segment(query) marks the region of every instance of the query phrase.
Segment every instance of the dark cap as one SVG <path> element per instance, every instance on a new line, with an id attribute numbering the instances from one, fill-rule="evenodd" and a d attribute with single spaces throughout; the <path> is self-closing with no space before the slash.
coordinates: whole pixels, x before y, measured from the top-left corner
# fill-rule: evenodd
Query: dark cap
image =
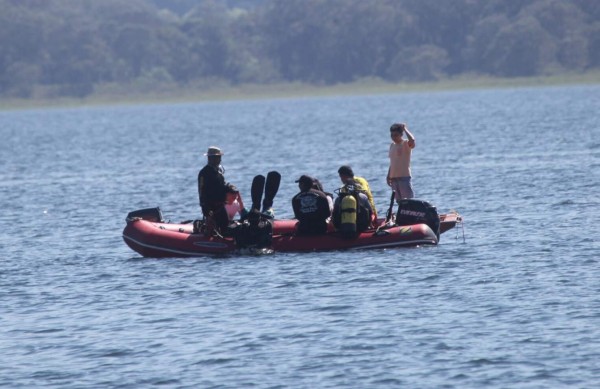
<path id="1" fill-rule="evenodd" d="M 299 176 L 301 177 L 294 182 L 299 183 L 300 183 L 304 185 L 305 186 L 312 187 L 314 180 L 311 176 L 306 175 Z"/>
<path id="2" fill-rule="evenodd" d="M 239 191 L 235 185 L 229 183 L 227 184 L 226 185 L 226 192 L 229 193 L 239 193 Z"/>
<path id="3" fill-rule="evenodd" d="M 343 165 L 338 169 L 338 173 L 341 175 L 352 177 L 355 176 L 351 167 L 347 165 Z"/>

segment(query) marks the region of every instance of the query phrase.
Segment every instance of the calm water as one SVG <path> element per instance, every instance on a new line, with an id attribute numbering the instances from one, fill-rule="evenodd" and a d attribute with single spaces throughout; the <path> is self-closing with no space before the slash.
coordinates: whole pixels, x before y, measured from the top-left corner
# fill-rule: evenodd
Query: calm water
<path id="1" fill-rule="evenodd" d="M 402 387 L 411 388 L 591 388 L 600 386 L 600 227 L 600 86 L 584 86 L 262 101 L 0 112 L 0 224 L 0 387 L 113 388 L 163 387 L 186 388 L 340 388 Z M 406 120 L 418 141 L 412 158 L 416 196 L 434 202 L 441 211 L 456 209 L 465 216 L 465 243 L 455 229 L 443 235 L 440 246 L 372 251 L 158 260 L 141 258 L 123 243 L 121 233 L 127 211 L 157 205 L 174 222 L 199 216 L 195 176 L 206 161 L 202 154 L 213 143 L 225 149 L 226 178 L 237 185 L 248 200 L 251 177 L 275 169 L 284 177 L 274 206 L 280 217 L 291 217 L 290 200 L 297 190 L 294 180 L 304 172 L 319 177 L 328 191 L 338 187 L 337 167 L 347 163 L 370 181 L 380 212 L 386 209 L 390 191 L 385 184 L 390 123 Z"/>

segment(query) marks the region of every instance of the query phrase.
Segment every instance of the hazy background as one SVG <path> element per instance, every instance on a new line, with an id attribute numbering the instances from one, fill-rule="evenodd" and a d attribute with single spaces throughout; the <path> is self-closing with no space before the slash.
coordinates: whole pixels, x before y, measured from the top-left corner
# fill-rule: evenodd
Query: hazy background
<path id="1" fill-rule="evenodd" d="M 184 88 L 196 90 L 244 84 L 300 83 L 314 85 L 330 85 L 366 80 L 389 82 L 435 81 L 456 77 L 487 76 L 505 78 L 596 72 L 600 66 L 600 2 L 593 0 L 496 0 L 484 1 L 462 0 L 238 0 L 220 1 L 198 0 L 0 0 L 0 99 L 18 99 L 91 96 L 96 93 L 121 93 L 123 89 L 150 93 L 169 88 Z"/>

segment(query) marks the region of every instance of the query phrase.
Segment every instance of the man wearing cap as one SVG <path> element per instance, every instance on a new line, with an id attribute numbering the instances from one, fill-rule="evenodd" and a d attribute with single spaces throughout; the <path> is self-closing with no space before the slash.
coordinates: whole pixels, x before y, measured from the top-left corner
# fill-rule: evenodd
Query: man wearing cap
<path id="1" fill-rule="evenodd" d="M 224 170 L 221 165 L 221 161 L 223 153 L 219 147 L 211 146 L 204 155 L 207 156 L 207 165 L 201 169 L 198 175 L 198 189 L 200 206 L 203 214 L 207 222 L 212 222 L 220 232 L 224 232 L 229 223 L 228 215 L 225 208 L 226 196 L 230 186 L 225 183 L 224 174 Z"/>
<path id="2" fill-rule="evenodd" d="M 351 167 L 347 165 L 343 165 L 338 169 L 338 173 L 340 178 L 342 182 L 345 186 L 354 186 L 355 190 L 365 195 L 368 201 L 368 204 L 364 204 L 366 208 L 370 208 L 371 216 L 370 218 L 372 223 L 376 222 L 377 218 L 377 213 L 376 208 L 374 203 L 374 199 L 367 180 L 363 177 L 355 176 Z"/>
<path id="3" fill-rule="evenodd" d="M 331 212 L 328 201 L 325 194 L 321 191 L 313 188 L 314 180 L 311 176 L 303 175 L 297 181 L 300 192 L 293 197 L 292 202 L 295 218 L 298 219 L 297 230 L 297 235 L 319 235 L 327 232 L 327 219 L 331 216 Z"/>

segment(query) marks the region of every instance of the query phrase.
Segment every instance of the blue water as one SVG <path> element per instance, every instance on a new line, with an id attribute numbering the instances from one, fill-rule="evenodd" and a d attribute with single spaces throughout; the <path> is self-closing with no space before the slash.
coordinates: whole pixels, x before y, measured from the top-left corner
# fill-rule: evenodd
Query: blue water
<path id="1" fill-rule="evenodd" d="M 179 388 L 396 388 L 591 388 L 600 386 L 600 227 L 600 85 L 362 96 L 0 112 L 0 388 L 133 388 L 157 386 Z M 380 213 L 386 210 L 390 192 L 385 183 L 390 123 L 405 120 L 418 140 L 413 155 L 413 182 L 417 196 L 435 204 L 441 212 L 456 208 L 465 218 L 465 242 L 457 229 L 446 233 L 437 247 L 261 256 L 206 257 L 187 259 L 144 259 L 124 245 L 121 236 L 127 211 L 159 205 L 168 220 L 177 221 L 199 217 L 195 175 L 205 162 L 204 152 L 210 144 L 222 147 L 227 180 L 237 185 L 248 200 L 252 176 L 276 169 L 284 178 L 274 206 L 279 217 L 291 217 L 290 198 L 298 191 L 294 180 L 304 172 L 318 177 L 329 192 L 338 186 L 337 167 L 347 163 L 370 181 Z"/>

